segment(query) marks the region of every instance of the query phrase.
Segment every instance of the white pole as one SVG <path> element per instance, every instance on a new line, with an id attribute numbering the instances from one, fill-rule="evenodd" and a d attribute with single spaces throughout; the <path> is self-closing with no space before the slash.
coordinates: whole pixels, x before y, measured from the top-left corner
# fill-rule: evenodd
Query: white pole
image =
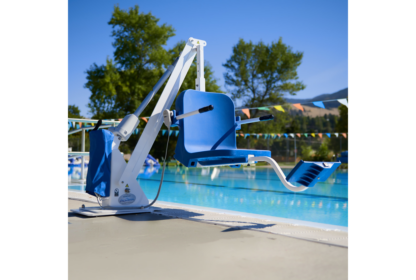
<path id="1" fill-rule="evenodd" d="M 85 176 L 84 175 L 84 165 L 85 161 L 84 156 L 82 156 L 81 169 L 81 180 L 84 180 Z M 82 146 L 81 151 L 84 152 L 85 152 L 85 129 L 82 129 L 82 144 L 81 142 Z"/>
<path id="2" fill-rule="evenodd" d="M 204 68 L 204 46 L 200 44 L 198 45 L 197 46 L 197 73 L 196 86 L 196 90 L 201 91 L 205 91 L 205 87 Z"/>

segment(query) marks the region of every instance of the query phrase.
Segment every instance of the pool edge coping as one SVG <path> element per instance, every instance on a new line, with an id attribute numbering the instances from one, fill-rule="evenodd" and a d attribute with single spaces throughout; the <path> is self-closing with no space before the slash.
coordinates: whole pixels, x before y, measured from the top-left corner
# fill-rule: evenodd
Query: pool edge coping
<path id="1" fill-rule="evenodd" d="M 176 207 L 180 207 L 190 209 L 215 213 L 220 214 L 225 214 L 258 219 L 276 222 L 298 226 L 303 226 L 321 229 L 327 231 L 339 231 L 343 232 L 348 233 L 348 227 L 319 223 L 300 220 L 277 217 L 265 215 L 229 210 L 200 206 L 170 202 L 162 201 L 157 201 L 157 204 Z M 74 199 L 89 202 L 97 203 L 96 198 L 84 192 L 76 191 L 72 191 L 68 190 L 68 199 Z M 72 192 L 74 196 L 70 196 Z M 153 202 L 150 199 L 149 202 Z"/>

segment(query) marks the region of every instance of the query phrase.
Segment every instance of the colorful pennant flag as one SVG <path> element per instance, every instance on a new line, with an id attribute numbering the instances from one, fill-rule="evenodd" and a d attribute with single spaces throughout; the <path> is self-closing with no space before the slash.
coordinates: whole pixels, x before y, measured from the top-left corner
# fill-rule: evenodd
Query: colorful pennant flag
<path id="1" fill-rule="evenodd" d="M 315 133 L 311 133 L 311 136 L 314 137 L 315 137 Z"/>
<path id="2" fill-rule="evenodd" d="M 318 133 L 318 135 L 321 139 L 322 137 L 322 133 Z"/>
<path id="3" fill-rule="evenodd" d="M 295 103 L 297 104 L 292 104 L 292 105 L 303 112 L 304 112 L 304 108 L 302 107 L 300 103 Z"/>
<path id="4" fill-rule="evenodd" d="M 342 133 L 342 135 L 346 138 L 347 138 L 347 134 L 346 133 Z"/>
<path id="5" fill-rule="evenodd" d="M 242 133 L 240 133 L 240 136 L 243 137 L 245 135 Z"/>
<path id="6" fill-rule="evenodd" d="M 331 133 L 326 133 L 326 135 L 329 137 L 327 138 L 331 138 Z"/>
<path id="7" fill-rule="evenodd" d="M 325 107 L 322 101 L 315 101 L 317 102 L 312 102 L 315 106 L 325 109 Z"/>
<path id="8" fill-rule="evenodd" d="M 304 135 L 307 139 L 308 136 L 308 133 L 304 133 Z"/>
<path id="9" fill-rule="evenodd" d="M 282 135 L 286 136 L 284 137 L 287 138 L 288 136 L 286 133 Z"/>
<path id="10" fill-rule="evenodd" d="M 141 117 L 141 119 L 145 121 L 147 124 L 148 120 L 144 117 Z"/>
<path id="11" fill-rule="evenodd" d="M 249 136 L 251 135 L 248 133 L 246 133 L 244 137 L 245 139 Z"/>
<path id="12" fill-rule="evenodd" d="M 274 106 L 275 109 L 279 111 L 285 112 L 285 111 L 281 105 L 276 105 L 278 106 Z"/>
<path id="13" fill-rule="evenodd" d="M 166 132 L 166 130 L 162 130 L 162 135 L 163 137 Z"/>
<path id="14" fill-rule="evenodd" d="M 346 98 L 344 99 L 338 99 L 337 101 L 342 104 L 346 106 L 347 108 L 348 106 L 348 102 Z"/>
<path id="15" fill-rule="evenodd" d="M 339 135 L 339 133 L 334 133 L 337 138 Z"/>
<path id="16" fill-rule="evenodd" d="M 281 135 L 281 134 L 277 134 L 277 135 L 280 139 Z"/>
<path id="17" fill-rule="evenodd" d="M 250 114 L 249 109 L 242 109 L 242 112 L 249 118 L 250 118 Z"/>
<path id="18" fill-rule="evenodd" d="M 171 129 L 169 132 L 169 135 L 170 137 L 173 132 Z"/>
<path id="19" fill-rule="evenodd" d="M 268 135 L 269 134 L 264 134 L 264 139 L 267 139 Z"/>
<path id="20" fill-rule="evenodd" d="M 292 133 L 290 133 L 289 136 L 293 138 L 296 136 Z"/>
<path id="21" fill-rule="evenodd" d="M 271 110 L 267 107 L 260 107 L 256 109 L 260 110 L 269 111 Z"/>
<path id="22" fill-rule="evenodd" d="M 179 133 L 179 130 L 176 130 L 175 133 L 176 138 L 177 137 Z"/>

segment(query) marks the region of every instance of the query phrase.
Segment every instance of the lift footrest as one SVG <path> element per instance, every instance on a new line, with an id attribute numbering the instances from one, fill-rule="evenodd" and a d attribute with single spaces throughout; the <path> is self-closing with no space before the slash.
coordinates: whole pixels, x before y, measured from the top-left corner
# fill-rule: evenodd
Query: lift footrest
<path id="1" fill-rule="evenodd" d="M 287 175 L 286 180 L 292 183 L 298 183 L 306 187 L 313 187 L 317 182 L 321 182 L 326 181 L 329 177 L 337 168 L 342 162 L 309 162 L 301 160 L 289 174 Z"/>

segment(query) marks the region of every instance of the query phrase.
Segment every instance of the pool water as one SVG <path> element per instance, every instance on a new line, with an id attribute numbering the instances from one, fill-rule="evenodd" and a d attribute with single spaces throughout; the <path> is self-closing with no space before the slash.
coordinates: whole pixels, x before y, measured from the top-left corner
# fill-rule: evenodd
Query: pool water
<path id="1" fill-rule="evenodd" d="M 348 227 L 348 172 L 344 170 L 338 170 L 325 182 L 319 183 L 303 192 L 295 193 L 286 189 L 280 181 L 273 169 L 265 167 L 248 167 L 232 168 L 226 167 L 202 168 L 167 167 L 165 171 L 164 183 L 158 200 L 162 201 L 229 210 L 320 223 L 342 226 Z M 139 183 L 149 199 L 153 200 L 157 192 L 162 172 L 162 168 L 147 167 L 142 169 L 138 179 Z M 82 186 L 70 186 L 70 189 L 82 189 Z M 287 176 L 291 169 L 282 169 Z"/>

